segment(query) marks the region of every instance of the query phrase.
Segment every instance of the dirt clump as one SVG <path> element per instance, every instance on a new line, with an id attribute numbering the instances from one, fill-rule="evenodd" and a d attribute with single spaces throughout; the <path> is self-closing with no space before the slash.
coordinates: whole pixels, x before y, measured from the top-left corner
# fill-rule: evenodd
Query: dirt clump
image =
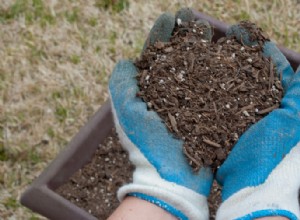
<path id="1" fill-rule="evenodd" d="M 158 42 L 151 46 L 147 47 L 141 56 L 135 63 L 139 71 L 137 78 L 140 91 L 136 94 L 147 104 L 148 109 L 156 111 L 171 132 L 178 138 L 184 141 L 183 151 L 192 167 L 197 170 L 203 166 L 210 166 L 215 171 L 224 161 L 239 138 L 250 126 L 258 121 L 271 111 L 279 106 L 283 93 L 280 79 L 277 75 L 275 67 L 270 59 L 263 57 L 262 44 L 269 39 L 263 35 L 262 31 L 253 24 L 248 22 L 239 23 L 251 32 L 250 40 L 258 39 L 258 44 L 254 46 L 247 46 L 233 37 L 224 37 L 215 42 L 210 42 L 204 38 L 205 26 L 199 25 L 194 21 L 176 26 L 170 41 L 166 43 Z"/>

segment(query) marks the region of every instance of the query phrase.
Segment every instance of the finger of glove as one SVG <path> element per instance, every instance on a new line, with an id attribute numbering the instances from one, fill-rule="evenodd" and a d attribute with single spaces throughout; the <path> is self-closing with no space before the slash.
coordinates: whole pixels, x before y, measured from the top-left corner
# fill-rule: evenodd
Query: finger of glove
<path id="1" fill-rule="evenodd" d="M 146 103 L 136 96 L 138 89 L 136 77 L 137 71 L 134 65 L 129 61 L 121 61 L 116 66 L 112 74 L 109 84 L 109 91 L 112 103 L 113 109 L 121 127 L 130 140 L 141 152 L 146 158 L 156 169 L 162 178 L 170 182 L 173 182 L 186 187 L 199 193 L 206 196 L 209 194 L 213 178 L 212 170 L 209 168 L 202 169 L 196 174 L 189 165 L 182 151 L 183 142 L 179 139 L 175 139 L 171 133 L 167 129 L 165 125 L 155 111 L 147 111 Z"/>
<path id="2" fill-rule="evenodd" d="M 119 62 L 118 62 L 114 69 L 109 81 L 109 89 L 110 95 L 111 95 L 116 106 L 120 107 L 122 106 L 122 102 L 126 99 L 126 92 L 136 93 L 138 91 L 136 77 L 137 73 L 137 69 L 136 68 L 132 62 L 128 60 L 123 60 Z"/>
<path id="3" fill-rule="evenodd" d="M 282 78 L 282 85 L 285 92 L 287 88 L 288 88 L 290 80 L 294 74 L 294 72 L 290 64 L 285 57 L 278 48 L 273 42 L 266 42 L 263 47 L 263 55 L 268 58 L 271 58 L 272 62 L 275 64 L 278 76 Z M 256 40 L 251 38 L 248 30 L 241 26 L 242 25 L 236 24 L 238 25 L 232 25 L 228 30 L 226 33 L 226 36 L 231 37 L 231 36 L 236 37 L 237 40 L 245 45 L 249 46 L 253 46 L 258 44 Z"/>
<path id="4" fill-rule="evenodd" d="M 211 42 L 213 33 L 212 29 L 210 25 L 206 20 L 200 19 L 198 20 L 196 20 L 196 25 L 202 27 L 203 27 L 203 35 L 202 35 L 204 40 L 208 40 L 206 41 Z"/>
<path id="5" fill-rule="evenodd" d="M 264 182 L 268 176 L 290 151 L 300 140 L 300 65 L 291 79 L 287 90 L 281 102 L 281 108 L 274 111 L 254 125 L 249 128 L 241 137 L 226 160 L 217 172 L 217 180 L 222 186 L 225 182 L 227 184 L 223 189 L 222 199 L 224 200 L 231 196 L 235 192 L 243 188 L 250 186 L 256 186 Z M 265 166 L 261 166 L 262 162 Z M 239 167 L 235 165 L 239 163 Z M 240 181 L 241 177 L 244 181 Z"/>
<path id="6" fill-rule="evenodd" d="M 193 12 L 190 8 L 182 8 L 176 12 L 175 16 L 177 24 L 180 25 L 181 22 L 189 22 L 195 20 L 195 16 Z"/>
<path id="7" fill-rule="evenodd" d="M 297 116 L 300 120 L 300 66 L 299 66 L 296 72 L 291 78 L 288 88 L 281 102 L 281 108 L 286 110 L 289 114 Z"/>
<path id="8" fill-rule="evenodd" d="M 178 25 L 183 22 L 187 22 L 194 21 L 196 18 L 193 11 L 189 8 L 183 8 L 176 12 L 175 18 Z M 198 19 L 197 21 L 196 19 L 196 25 L 203 27 L 203 39 L 209 41 L 207 42 L 211 42 L 212 36 L 212 30 L 210 25 L 207 21 L 202 19 Z"/>
<path id="9" fill-rule="evenodd" d="M 275 44 L 275 43 L 268 41 L 263 46 L 263 54 L 265 57 L 270 58 L 276 67 L 276 72 L 281 80 L 284 91 L 288 91 L 287 90 L 294 75 L 294 71 L 290 64 L 286 58 Z"/>
<path id="10" fill-rule="evenodd" d="M 250 35 L 248 30 L 243 27 L 239 24 L 234 25 L 230 26 L 226 33 L 226 36 L 229 37 L 234 37 L 240 42 L 245 45 L 249 46 L 253 46 L 257 45 L 257 41 L 255 40 L 250 39 Z"/>
<path id="11" fill-rule="evenodd" d="M 175 16 L 170 13 L 165 13 L 161 15 L 160 15 L 158 19 L 156 20 L 154 25 L 153 26 L 143 47 L 143 52 L 149 45 L 153 45 L 157 42 L 169 42 L 170 39 L 175 25 Z"/>
<path id="12" fill-rule="evenodd" d="M 279 109 L 274 111 L 251 127 L 242 135 L 223 164 L 217 172 L 216 180 L 223 186 L 222 195 L 223 202 L 236 192 L 247 187 L 257 186 L 265 182 L 269 175 L 300 140 L 300 133 L 299 118 L 297 121 L 297 117 L 291 117 L 291 115 L 287 115 L 285 110 Z"/>
<path id="13" fill-rule="evenodd" d="M 296 74 L 299 74 L 300 72 L 300 65 L 299 65 L 296 71 Z"/>

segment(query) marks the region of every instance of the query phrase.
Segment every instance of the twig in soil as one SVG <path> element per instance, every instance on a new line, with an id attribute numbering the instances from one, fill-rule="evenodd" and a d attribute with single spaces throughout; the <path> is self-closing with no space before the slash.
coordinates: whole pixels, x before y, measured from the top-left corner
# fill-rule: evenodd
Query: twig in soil
<path id="1" fill-rule="evenodd" d="M 258 111 L 257 114 L 265 114 L 271 112 L 273 110 L 278 108 L 279 106 L 280 105 L 275 105 L 273 106 L 272 106 L 268 108 Z"/>
<path id="2" fill-rule="evenodd" d="M 269 88 L 270 90 L 274 82 L 274 79 L 273 66 L 272 60 L 270 60 L 270 69 L 269 73 L 270 71 L 269 84 Z"/>
<path id="3" fill-rule="evenodd" d="M 173 129 L 177 134 L 178 132 L 177 123 L 175 117 L 168 112 L 168 116 L 170 120 L 171 125 Z"/>
<path id="4" fill-rule="evenodd" d="M 196 171 L 200 168 L 201 164 L 194 158 L 189 154 L 185 147 L 183 149 L 184 153 L 188 158 L 188 159 L 194 163 L 195 163 L 197 168 L 194 170 Z"/>
<path id="5" fill-rule="evenodd" d="M 222 146 L 219 144 L 208 139 L 203 138 L 203 142 L 213 147 L 217 148 L 221 148 Z"/>
<path id="6" fill-rule="evenodd" d="M 234 114 L 237 115 L 238 115 L 246 110 L 252 109 L 256 106 L 253 104 L 252 104 L 242 107 L 240 111 Z"/>

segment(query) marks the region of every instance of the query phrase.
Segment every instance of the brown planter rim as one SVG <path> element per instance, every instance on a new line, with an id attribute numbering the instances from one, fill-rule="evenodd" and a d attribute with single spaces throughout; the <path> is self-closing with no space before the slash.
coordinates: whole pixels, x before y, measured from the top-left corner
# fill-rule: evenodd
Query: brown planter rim
<path id="1" fill-rule="evenodd" d="M 54 190 L 65 183 L 73 174 L 87 163 L 94 153 L 97 148 L 110 133 L 113 127 L 113 123 L 110 105 L 108 100 L 80 130 L 71 141 L 68 145 L 37 178 L 32 183 L 21 196 L 21 204 L 42 215 L 50 219 L 62 220 L 69 219 L 78 220 L 80 219 L 95 220 L 96 218 L 90 214 L 59 195 Z M 207 20 L 214 28 L 214 40 L 224 36 L 229 25 L 215 19 L 205 14 L 194 11 L 197 18 Z M 296 69 L 300 63 L 300 54 L 283 47 L 279 47 L 290 62 L 293 68 Z"/>

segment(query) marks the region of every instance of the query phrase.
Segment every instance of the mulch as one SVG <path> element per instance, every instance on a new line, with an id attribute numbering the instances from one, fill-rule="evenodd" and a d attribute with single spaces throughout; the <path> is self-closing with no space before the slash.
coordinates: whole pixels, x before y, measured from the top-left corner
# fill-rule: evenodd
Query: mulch
<path id="1" fill-rule="evenodd" d="M 263 35 L 262 31 L 253 24 L 248 22 L 239 23 L 251 32 L 250 39 L 258 39 L 257 46 L 247 46 L 233 37 L 224 37 L 215 42 L 210 42 L 204 38 L 206 25 L 199 25 L 194 21 L 176 26 L 172 37 L 169 43 L 158 42 L 154 45 L 147 47 L 139 59 L 135 63 L 139 71 L 137 78 L 140 91 L 136 95 L 147 103 L 148 109 L 156 111 L 174 137 L 184 140 L 183 151 L 187 158 L 190 165 L 196 170 L 204 166 L 210 166 L 215 171 L 224 161 L 239 138 L 250 126 L 258 121 L 271 111 L 279 107 L 283 92 L 280 80 L 276 73 L 276 69 L 271 60 L 262 56 L 262 44 L 269 39 Z"/>

